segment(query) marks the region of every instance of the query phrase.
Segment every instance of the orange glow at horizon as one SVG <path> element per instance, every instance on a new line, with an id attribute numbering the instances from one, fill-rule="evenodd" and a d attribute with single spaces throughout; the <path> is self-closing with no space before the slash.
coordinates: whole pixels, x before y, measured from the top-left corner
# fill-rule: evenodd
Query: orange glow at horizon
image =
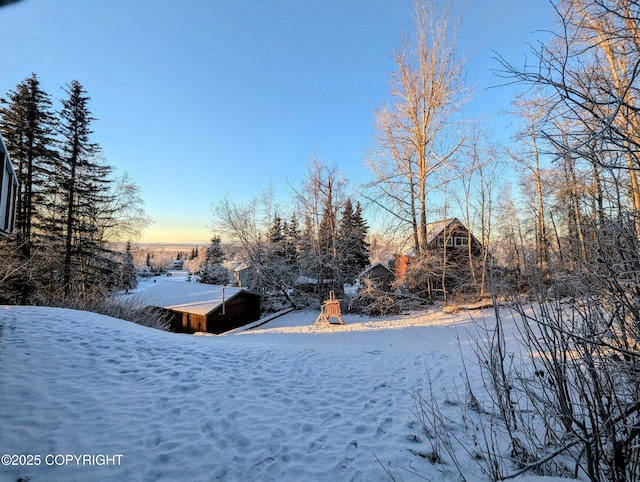
<path id="1" fill-rule="evenodd" d="M 140 238 L 136 241 L 140 243 L 165 243 L 206 244 L 211 237 L 211 233 L 209 229 L 203 226 L 196 225 L 186 222 L 176 223 L 165 222 L 153 224 L 146 229 Z"/>

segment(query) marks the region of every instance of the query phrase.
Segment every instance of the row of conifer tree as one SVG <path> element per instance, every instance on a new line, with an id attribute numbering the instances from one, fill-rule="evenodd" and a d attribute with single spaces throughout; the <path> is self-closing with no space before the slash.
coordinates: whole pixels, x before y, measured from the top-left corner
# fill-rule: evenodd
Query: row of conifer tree
<path id="1" fill-rule="evenodd" d="M 15 233 L 10 237 L 0 241 L 2 260 L 2 296 L 5 302 L 24 303 L 61 300 L 71 297 L 96 295 L 118 288 L 128 289 L 136 285 L 130 245 L 118 251 L 114 247 L 141 228 L 147 221 L 136 185 L 125 176 L 117 178 L 112 167 L 105 161 L 99 145 L 93 141 L 92 124 L 95 120 L 89 106 L 90 96 L 80 82 L 74 80 L 62 88 L 64 96 L 55 108 L 51 95 L 44 91 L 37 75 L 32 74 L 1 98 L 0 128 L 19 180 Z"/>

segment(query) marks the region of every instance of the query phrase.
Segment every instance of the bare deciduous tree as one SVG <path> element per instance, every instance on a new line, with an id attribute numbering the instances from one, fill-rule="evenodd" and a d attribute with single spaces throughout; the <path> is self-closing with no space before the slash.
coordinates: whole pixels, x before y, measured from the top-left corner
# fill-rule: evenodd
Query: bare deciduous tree
<path id="1" fill-rule="evenodd" d="M 546 107 L 541 99 L 537 98 L 532 100 L 519 100 L 515 102 L 518 116 L 522 118 L 524 123 L 520 131 L 516 136 L 516 140 L 520 148 L 516 150 L 510 150 L 509 154 L 524 174 L 522 185 L 526 187 L 530 198 L 529 205 L 535 221 L 535 237 L 537 253 L 537 266 L 544 275 L 544 279 L 548 281 L 551 277 L 549 264 L 550 250 L 550 240 L 547 226 L 546 213 L 544 173 L 542 162 L 543 154 L 541 144 L 541 126 L 544 122 Z"/>
<path id="2" fill-rule="evenodd" d="M 521 82 L 538 88 L 544 93 L 549 104 L 547 109 L 548 117 L 575 126 L 571 132 L 559 132 L 550 127 L 540 132 L 561 151 L 590 161 L 600 169 L 609 171 L 616 179 L 617 186 L 621 188 L 622 201 L 632 207 L 635 212 L 640 211 L 640 191 L 637 172 L 640 167 L 638 152 L 640 145 L 640 120 L 637 103 L 640 74 L 640 58 L 638 54 L 640 43 L 640 8 L 635 0 L 561 0 L 556 7 L 558 26 L 552 40 L 535 52 L 535 63 L 519 68 L 499 57 L 503 67 L 502 74 L 514 82 Z M 636 229 L 640 229 L 640 220 L 635 219 Z"/>
<path id="3" fill-rule="evenodd" d="M 418 255 L 427 245 L 428 192 L 442 182 L 437 176 L 463 142 L 459 130 L 454 130 L 455 115 L 465 100 L 465 86 L 463 76 L 464 62 L 455 48 L 460 18 L 454 15 L 448 3 L 435 0 L 415 2 L 415 34 L 413 38 L 403 35 L 399 49 L 391 56 L 396 70 L 390 75 L 389 102 L 375 112 L 376 145 L 368 161 L 375 179 L 369 186 L 373 193 L 370 197 L 376 204 L 395 218 L 398 225 L 409 232 Z"/>

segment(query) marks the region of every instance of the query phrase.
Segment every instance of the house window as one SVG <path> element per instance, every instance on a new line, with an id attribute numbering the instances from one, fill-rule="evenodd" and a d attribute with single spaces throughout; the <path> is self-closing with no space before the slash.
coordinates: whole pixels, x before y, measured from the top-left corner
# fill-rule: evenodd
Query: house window
<path id="1" fill-rule="evenodd" d="M 440 237 L 438 240 L 438 246 L 442 247 L 446 245 L 448 247 L 453 247 L 454 245 L 454 239 L 451 237 L 446 238 L 446 244 L 444 238 Z"/>
<path id="2" fill-rule="evenodd" d="M 455 246 L 458 247 L 468 246 L 468 238 L 466 237 L 456 236 L 455 239 Z"/>

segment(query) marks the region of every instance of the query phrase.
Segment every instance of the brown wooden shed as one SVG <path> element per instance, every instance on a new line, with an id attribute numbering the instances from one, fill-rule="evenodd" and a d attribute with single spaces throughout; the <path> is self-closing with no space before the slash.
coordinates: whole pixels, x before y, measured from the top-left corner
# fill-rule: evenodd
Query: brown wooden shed
<path id="1" fill-rule="evenodd" d="M 163 309 L 171 314 L 171 329 L 176 332 L 192 333 L 197 332 L 206 332 L 219 334 L 258 320 L 260 316 L 260 307 L 261 295 L 243 288 L 176 281 L 163 281 L 151 287 L 136 294 L 136 298 L 146 305 Z"/>
<path id="2" fill-rule="evenodd" d="M 385 291 L 390 291 L 395 279 L 395 273 L 380 262 L 376 262 L 368 267 L 359 274 L 357 278 L 361 281 L 365 279 L 368 279 L 375 283 L 380 290 Z"/>

